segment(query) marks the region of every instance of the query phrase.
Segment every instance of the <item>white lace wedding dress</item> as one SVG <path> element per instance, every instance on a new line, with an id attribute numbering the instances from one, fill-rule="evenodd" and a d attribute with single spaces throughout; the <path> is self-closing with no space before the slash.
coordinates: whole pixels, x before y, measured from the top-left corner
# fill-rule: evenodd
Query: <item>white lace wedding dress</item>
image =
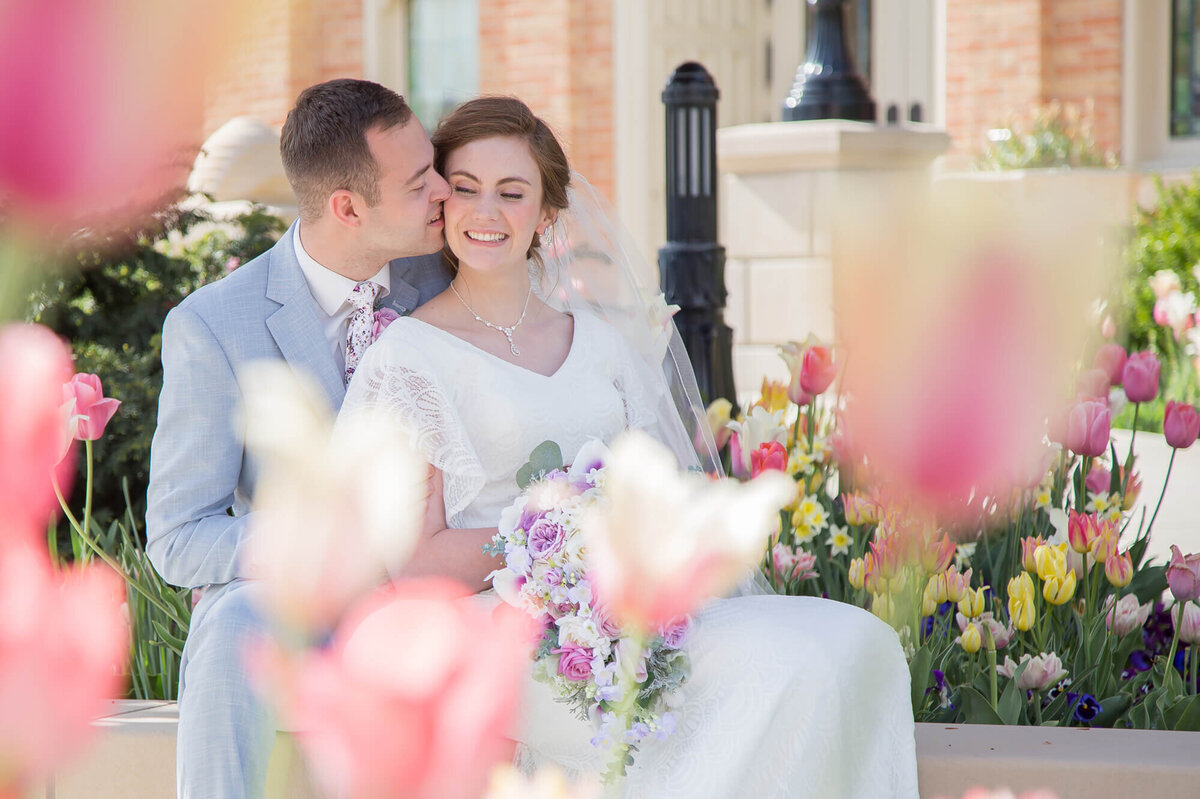
<path id="1" fill-rule="evenodd" d="M 687 643 L 692 665 L 675 732 L 665 741 L 644 743 L 623 787 L 625 796 L 643 798 L 811 797 L 815 799 L 917 798 L 915 749 L 908 669 L 892 628 L 862 610 L 833 601 L 775 596 L 747 596 L 711 602 L 697 617 Z M 628 426 L 654 430 L 637 358 L 617 332 L 596 317 L 577 312 L 572 346 L 563 365 L 548 377 L 497 358 L 444 331 L 413 318 L 398 319 L 366 353 L 349 390 L 342 413 L 366 407 L 385 407 L 399 415 L 415 431 L 421 452 L 444 472 L 444 495 L 450 528 L 492 527 L 519 491 L 513 476 L 540 442 L 555 440 L 567 461 L 592 437 L 610 441 Z M 527 763 L 554 762 L 570 772 L 600 772 L 602 760 L 590 741 L 595 730 L 553 700 L 548 687 L 529 679 L 518 738 Z"/>

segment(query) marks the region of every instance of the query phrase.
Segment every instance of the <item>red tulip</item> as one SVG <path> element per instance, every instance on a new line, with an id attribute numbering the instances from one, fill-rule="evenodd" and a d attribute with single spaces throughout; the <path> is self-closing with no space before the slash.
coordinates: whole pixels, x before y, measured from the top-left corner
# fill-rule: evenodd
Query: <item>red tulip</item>
<path id="1" fill-rule="evenodd" d="M 1122 374 L 1122 383 L 1126 395 L 1129 401 L 1138 403 L 1151 401 L 1157 396 L 1159 385 L 1160 364 L 1156 355 L 1148 350 L 1130 354 L 1125 364 Z"/>
<path id="2" fill-rule="evenodd" d="M 1106 403 L 1095 401 L 1083 401 L 1075 405 L 1068 417 L 1065 443 L 1068 449 L 1080 455 L 1094 457 L 1102 455 L 1108 447 L 1111 430 L 1111 413 Z"/>
<path id="3" fill-rule="evenodd" d="M 14 324 L 0 328 L 0 521 L 0 531 L 25 532 L 43 528 L 57 506 L 51 478 L 57 464 L 61 486 L 73 471 L 71 460 L 64 458 L 71 440 L 68 418 L 60 407 L 64 383 L 70 379 L 72 371 L 71 356 L 65 344 L 46 327 Z"/>
<path id="4" fill-rule="evenodd" d="M 514 745 L 509 736 L 514 724 L 523 676 L 528 667 L 534 633 L 530 619 L 517 609 L 503 604 L 493 610 L 472 597 L 467 589 L 448 580 L 424 579 L 399 583 L 372 594 L 358 604 L 338 628 L 331 647 L 294 656 L 266 646 L 250 654 L 264 691 L 278 705 L 282 716 L 295 730 L 316 778 L 333 794 L 356 798 L 393 797 L 400 799 L 474 799 L 483 793 L 492 768 L 511 759 Z"/>
<path id="5" fill-rule="evenodd" d="M 824 346 L 815 345 L 810 347 L 805 351 L 802 361 L 799 383 L 803 392 L 809 395 L 816 396 L 826 391 L 836 376 L 837 368 L 829 348 Z"/>
<path id="6" fill-rule="evenodd" d="M 73 436 L 78 440 L 89 441 L 97 440 L 102 436 L 106 426 L 121 404 L 119 400 L 104 397 L 100 378 L 94 374 L 77 373 L 69 382 L 64 384 L 62 392 L 64 403 L 74 402 L 72 415 L 78 417 Z"/>
<path id="7" fill-rule="evenodd" d="M 1200 436 L 1200 412 L 1195 407 L 1188 404 L 1171 400 L 1167 402 L 1164 415 L 1163 428 L 1164 438 L 1170 446 L 1181 449 L 1187 448 L 1194 444 Z"/>
<path id="8" fill-rule="evenodd" d="M 1126 351 L 1118 344 L 1110 342 L 1100 347 L 1095 356 L 1093 362 L 1094 367 L 1103 370 L 1108 376 L 1110 384 L 1116 385 L 1121 382 L 1123 369 L 1127 359 Z"/>
<path id="9" fill-rule="evenodd" d="M 32 545 L 9 543 L 0 552 L 0 796 L 7 790 L 35 784 L 79 752 L 83 745 L 99 730 L 90 723 L 107 709 L 109 700 L 117 698 L 121 688 L 120 666 L 129 648 L 128 628 L 120 612 L 125 593 L 122 579 L 105 566 L 96 565 L 56 576 L 44 552 L 37 552 Z"/>

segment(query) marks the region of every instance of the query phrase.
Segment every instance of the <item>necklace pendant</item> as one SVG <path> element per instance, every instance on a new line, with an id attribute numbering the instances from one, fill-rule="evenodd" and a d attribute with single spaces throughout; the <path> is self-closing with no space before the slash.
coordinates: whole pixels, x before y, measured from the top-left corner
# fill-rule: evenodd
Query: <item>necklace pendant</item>
<path id="1" fill-rule="evenodd" d="M 515 356 L 520 356 L 521 354 L 520 350 L 510 341 L 510 349 L 511 353 Z"/>

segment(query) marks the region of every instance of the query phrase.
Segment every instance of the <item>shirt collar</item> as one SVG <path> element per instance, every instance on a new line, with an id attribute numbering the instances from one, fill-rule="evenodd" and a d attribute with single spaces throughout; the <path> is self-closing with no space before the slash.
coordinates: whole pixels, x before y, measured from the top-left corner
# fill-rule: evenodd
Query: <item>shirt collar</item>
<path id="1" fill-rule="evenodd" d="M 348 300 L 357 283 L 349 278 L 335 272 L 320 264 L 307 253 L 302 244 L 300 234 L 300 225 L 298 221 L 294 229 L 294 247 L 297 259 L 313 297 L 327 316 L 333 317 Z M 383 297 L 390 292 L 390 266 L 385 264 L 376 275 L 368 279 L 382 287 L 377 297 Z"/>

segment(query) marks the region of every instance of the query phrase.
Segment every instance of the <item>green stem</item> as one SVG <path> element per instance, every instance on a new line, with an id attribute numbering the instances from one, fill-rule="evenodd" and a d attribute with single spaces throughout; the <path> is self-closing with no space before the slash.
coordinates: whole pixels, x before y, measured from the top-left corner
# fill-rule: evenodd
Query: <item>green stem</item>
<path id="1" fill-rule="evenodd" d="M 1041 726 L 1042 722 L 1042 712 L 1041 691 L 1034 691 L 1031 698 L 1033 708 L 1034 722 L 1034 726 Z"/>
<path id="2" fill-rule="evenodd" d="M 983 632 L 987 654 L 986 654 L 989 672 L 990 694 L 992 709 L 998 712 L 998 707 L 997 664 L 997 660 L 994 637 L 992 635 L 989 627 L 985 624 L 981 624 Z"/>
<path id="3" fill-rule="evenodd" d="M 1173 664 L 1179 641 L 1179 629 L 1181 622 L 1183 607 L 1182 603 L 1176 602 L 1172 610 L 1172 615 L 1174 631 L 1172 642 L 1169 651 L 1166 662 L 1164 674 L 1169 670 L 1174 668 Z M 1178 608 L 1178 618 L 1174 611 Z"/>
<path id="4" fill-rule="evenodd" d="M 1190 677 L 1187 687 L 1187 691 L 1193 693 L 1197 693 L 1198 666 L 1200 666 L 1200 652 L 1198 652 L 1200 645 L 1193 643 L 1189 645 L 1188 657 Z"/>
<path id="5" fill-rule="evenodd" d="M 624 776 L 629 747 L 625 733 L 629 730 L 632 714 L 638 695 L 638 688 L 632 668 L 639 658 L 644 647 L 646 637 L 644 631 L 639 626 L 631 631 L 624 644 L 631 646 L 632 655 L 630 661 L 622 665 L 630 667 L 630 671 L 622 675 L 628 688 L 614 711 L 620 723 L 616 731 L 619 737 L 616 743 L 616 753 L 604 776 L 605 784 L 612 785 L 616 783 L 617 778 Z"/>
<path id="6" fill-rule="evenodd" d="M 90 535 L 90 526 L 92 513 L 93 495 L 93 442 L 89 439 L 84 441 L 85 449 L 86 475 L 85 498 L 81 536 L 86 537 Z M 84 560 L 90 562 L 90 556 Z"/>
<path id="7" fill-rule="evenodd" d="M 1153 524 L 1157 516 L 1163 500 L 1177 451 L 1173 446 L 1167 470 L 1160 495 L 1150 521 L 1146 529 L 1145 536 L 1149 538 Z"/>
<path id="8" fill-rule="evenodd" d="M 1140 410 L 1140 403 L 1134 403 L 1134 408 L 1135 406 L 1129 449 L 1125 462 L 1122 476 L 1121 495 L 1123 501 L 1126 493 L 1132 469 L 1132 464 L 1134 452 L 1134 441 L 1136 434 L 1138 417 Z"/>
<path id="9" fill-rule="evenodd" d="M 1093 458 L 1090 456 L 1082 456 L 1081 465 L 1079 474 L 1080 478 L 1076 495 L 1076 510 L 1080 513 L 1084 512 L 1087 501 L 1087 480 L 1092 464 Z"/>
<path id="10" fill-rule="evenodd" d="M 98 542 L 85 533 L 81 524 L 71 512 L 58 484 L 57 479 L 53 479 L 53 487 L 61 508 L 70 525 L 82 542 L 101 558 L 103 562 L 124 578 L 125 582 L 132 587 L 152 604 L 166 614 L 168 618 L 182 628 L 189 626 L 181 619 L 164 603 L 145 589 L 126 572 L 122 565 L 101 547 Z M 91 469 L 89 464 L 89 479 Z"/>

